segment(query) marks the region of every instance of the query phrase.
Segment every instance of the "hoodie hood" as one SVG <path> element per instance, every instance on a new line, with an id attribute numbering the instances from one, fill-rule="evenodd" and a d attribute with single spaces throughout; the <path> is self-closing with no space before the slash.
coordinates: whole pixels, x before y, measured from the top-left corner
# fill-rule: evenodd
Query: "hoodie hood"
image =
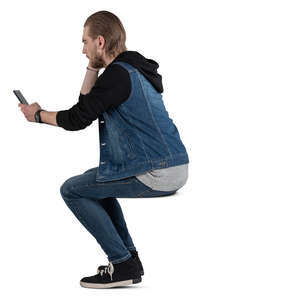
<path id="1" fill-rule="evenodd" d="M 121 53 L 113 60 L 113 62 L 120 61 L 125 62 L 131 65 L 135 68 L 139 70 L 160 94 L 161 93 L 163 92 L 162 77 L 157 71 L 159 64 L 155 61 L 151 59 L 146 58 L 138 52 L 136 51 L 125 51 Z"/>

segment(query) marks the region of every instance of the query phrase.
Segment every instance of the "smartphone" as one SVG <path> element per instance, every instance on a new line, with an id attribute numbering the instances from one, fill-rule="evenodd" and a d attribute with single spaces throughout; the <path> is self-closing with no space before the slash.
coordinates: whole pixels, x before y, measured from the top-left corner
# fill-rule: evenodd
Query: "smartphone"
<path id="1" fill-rule="evenodd" d="M 22 104 L 27 104 L 28 106 L 28 103 L 22 94 L 20 90 L 13 90 L 14 93 L 19 100 Z"/>

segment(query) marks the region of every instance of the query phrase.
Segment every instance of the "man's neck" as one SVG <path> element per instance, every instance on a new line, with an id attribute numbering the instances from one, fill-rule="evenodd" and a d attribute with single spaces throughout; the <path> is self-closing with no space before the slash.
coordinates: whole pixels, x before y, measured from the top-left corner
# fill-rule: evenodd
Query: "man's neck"
<path id="1" fill-rule="evenodd" d="M 107 58 L 105 61 L 105 68 L 116 58 L 114 57 L 110 58 Z"/>
<path id="2" fill-rule="evenodd" d="M 122 53 L 126 51 L 124 51 L 119 53 L 118 54 L 111 58 L 107 58 L 105 61 L 106 65 L 105 68 L 114 60 L 116 60 L 114 59 Z"/>

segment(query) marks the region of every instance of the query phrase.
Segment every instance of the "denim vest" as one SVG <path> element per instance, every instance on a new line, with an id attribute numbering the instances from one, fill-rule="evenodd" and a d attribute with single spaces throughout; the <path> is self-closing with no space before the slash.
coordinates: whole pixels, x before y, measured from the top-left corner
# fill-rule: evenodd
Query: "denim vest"
<path id="1" fill-rule="evenodd" d="M 129 64 L 124 62 L 113 62 L 113 64 L 118 64 L 125 68 L 129 73 L 131 84 L 131 92 L 128 99 L 116 108 L 112 108 L 102 114 L 98 119 L 99 131 L 100 153 L 99 165 L 96 175 L 96 182 L 102 182 L 111 181 L 141 174 L 151 170 L 165 168 L 182 164 L 189 163 L 188 155 L 176 127 L 165 108 L 161 94 L 157 92 L 148 80 L 135 68 Z"/>

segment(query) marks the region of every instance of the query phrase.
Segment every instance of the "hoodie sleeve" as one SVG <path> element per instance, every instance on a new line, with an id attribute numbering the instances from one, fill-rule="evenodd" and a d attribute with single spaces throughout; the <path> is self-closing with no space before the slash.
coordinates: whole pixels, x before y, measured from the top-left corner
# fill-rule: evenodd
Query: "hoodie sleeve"
<path id="1" fill-rule="evenodd" d="M 83 129 L 87 127 L 103 113 L 111 108 L 115 108 L 128 99 L 131 91 L 131 84 L 129 74 L 127 70 L 119 65 L 114 64 L 108 66 L 103 73 L 99 76 L 91 90 L 88 94 L 84 95 L 80 93 L 78 102 L 69 109 L 67 110 L 58 111 L 56 117 L 57 124 L 58 126 L 70 131 L 74 131 Z"/>

